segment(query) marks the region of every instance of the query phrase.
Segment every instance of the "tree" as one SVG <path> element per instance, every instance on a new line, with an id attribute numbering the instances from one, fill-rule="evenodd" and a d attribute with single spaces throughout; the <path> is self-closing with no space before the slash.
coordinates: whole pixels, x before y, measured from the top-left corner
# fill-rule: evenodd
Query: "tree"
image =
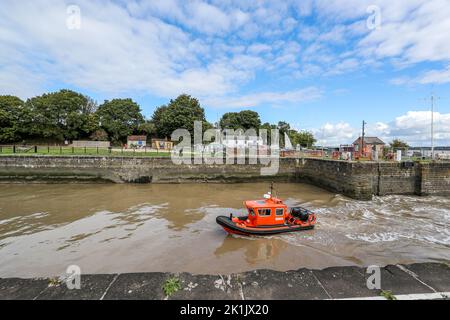
<path id="1" fill-rule="evenodd" d="M 267 141 L 264 142 L 268 145 L 272 144 L 271 143 L 271 133 L 273 129 L 277 129 L 277 126 L 271 124 L 267 122 L 260 126 L 260 128 L 259 133 L 261 129 L 265 129 L 267 132 Z"/>
<path id="2" fill-rule="evenodd" d="M 156 135 L 156 127 L 153 121 L 149 120 L 146 120 L 146 121 L 139 125 L 138 129 L 137 130 L 139 134 L 144 134 L 148 136 L 152 136 Z"/>
<path id="3" fill-rule="evenodd" d="M 250 129 L 254 129 L 258 131 L 261 125 L 261 121 L 258 113 L 254 111 L 246 110 L 239 112 L 233 112 L 225 113 L 222 117 L 220 121 L 220 127 L 223 129 L 235 129 L 233 130 L 241 129 L 246 130 Z"/>
<path id="4" fill-rule="evenodd" d="M 221 118 L 219 122 L 220 128 L 223 129 L 229 129 L 238 130 L 236 129 L 242 128 L 239 117 L 239 113 L 233 112 L 228 112 L 230 113 L 225 113 Z"/>
<path id="5" fill-rule="evenodd" d="M 154 112 L 152 118 L 152 122 L 154 123 L 157 133 L 160 138 L 170 137 L 175 129 L 186 129 L 191 133 L 191 137 L 193 137 L 194 131 L 194 121 L 201 121 L 203 124 L 203 130 L 208 126 L 210 126 L 205 119 L 205 114 L 204 110 L 197 99 L 183 93 L 174 100 L 170 100 L 169 104 L 158 107 Z"/>
<path id="6" fill-rule="evenodd" d="M 302 147 L 310 147 L 314 145 L 316 141 L 317 141 L 312 133 L 308 131 L 301 131 L 299 132 L 295 130 L 289 130 L 288 135 L 290 139 L 293 146 L 299 145 Z"/>
<path id="7" fill-rule="evenodd" d="M 103 129 L 98 129 L 91 134 L 90 139 L 94 141 L 108 141 L 108 136 L 107 132 Z"/>
<path id="8" fill-rule="evenodd" d="M 114 99 L 110 101 L 106 100 L 103 104 L 99 106 L 96 113 L 100 122 L 101 127 L 107 132 L 109 137 L 113 143 L 125 142 L 127 137 L 135 132 L 144 121 L 139 105 L 131 99 Z"/>
<path id="9" fill-rule="evenodd" d="M 93 100 L 79 93 L 69 90 L 60 90 L 60 91 L 43 95 L 28 99 L 25 105 L 26 108 L 24 116 L 24 120 L 27 128 L 26 136 L 58 140 L 72 140 L 88 136 L 91 132 L 96 130 L 95 121 L 92 114 L 96 106 Z"/>
<path id="10" fill-rule="evenodd" d="M 13 142 L 19 140 L 22 127 L 21 123 L 24 105 L 24 102 L 20 98 L 13 96 L 6 95 L 8 96 L 0 96 L 0 142 Z"/>
<path id="11" fill-rule="evenodd" d="M 290 127 L 289 123 L 283 121 L 279 121 L 281 122 L 278 122 L 277 128 L 278 128 L 281 135 L 281 133 L 285 134 L 283 133 L 288 133 L 290 129 Z"/>
<path id="12" fill-rule="evenodd" d="M 285 142 L 285 134 L 288 134 L 290 130 L 290 126 L 289 123 L 283 121 L 279 121 L 277 127 L 279 131 L 280 141 L 280 147 L 285 147 L 286 143 Z M 295 144 L 291 141 L 291 142 L 293 145 Z M 292 140 L 290 136 L 289 138 L 291 140 Z"/>
<path id="13" fill-rule="evenodd" d="M 409 148 L 409 146 L 406 142 L 399 139 L 394 139 L 390 144 L 391 148 L 394 150 L 400 150 Z"/>

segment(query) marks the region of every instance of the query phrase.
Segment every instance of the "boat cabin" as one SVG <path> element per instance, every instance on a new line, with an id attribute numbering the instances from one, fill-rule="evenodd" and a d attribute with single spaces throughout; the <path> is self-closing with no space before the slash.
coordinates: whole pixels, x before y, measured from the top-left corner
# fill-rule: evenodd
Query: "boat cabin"
<path id="1" fill-rule="evenodd" d="M 280 199 L 272 197 L 270 194 L 265 199 L 259 200 L 255 200 L 245 201 L 244 204 L 247 209 L 248 213 L 248 219 L 251 225 L 256 226 L 267 226 L 282 225 L 285 223 L 285 219 L 288 213 L 288 207 Z"/>

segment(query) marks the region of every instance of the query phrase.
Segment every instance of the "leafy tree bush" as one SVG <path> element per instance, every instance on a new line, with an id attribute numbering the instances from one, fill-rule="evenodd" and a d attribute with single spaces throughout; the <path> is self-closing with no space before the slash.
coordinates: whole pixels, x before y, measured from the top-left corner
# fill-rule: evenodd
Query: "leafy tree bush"
<path id="1" fill-rule="evenodd" d="M 125 142 L 127 137 L 137 131 L 140 125 L 144 123 L 144 118 L 141 113 L 140 106 L 131 99 L 114 99 L 110 101 L 106 101 L 101 105 L 99 107 L 96 113 L 100 122 L 101 127 L 107 132 L 110 138 L 113 143 L 121 143 Z"/>
<path id="2" fill-rule="evenodd" d="M 193 137 L 194 129 L 194 121 L 202 121 L 203 125 L 203 129 L 210 126 L 206 121 L 204 109 L 200 105 L 199 101 L 195 98 L 191 97 L 190 95 L 182 94 L 174 100 L 170 100 L 169 105 L 164 105 L 156 109 L 152 117 L 152 122 L 154 123 L 158 136 L 162 138 L 170 137 L 173 131 L 180 128 L 186 129 L 191 133 L 191 137 Z"/>
<path id="3" fill-rule="evenodd" d="M 19 98 L 14 96 L 6 95 L 4 96 L 0 96 L 0 142 L 13 142 L 19 140 L 21 136 L 22 127 L 21 122 L 22 115 L 24 111 L 24 102 Z"/>
<path id="4" fill-rule="evenodd" d="M 394 139 L 390 144 L 390 145 L 393 150 L 403 150 L 409 148 L 409 146 L 406 142 L 399 139 Z"/>
<path id="5" fill-rule="evenodd" d="M 225 113 L 222 117 L 219 123 L 222 129 L 232 129 L 236 130 L 239 129 L 247 130 L 252 128 L 258 130 L 261 125 L 261 121 L 258 113 L 254 111 L 246 110 L 239 112 L 233 112 Z"/>
<path id="6" fill-rule="evenodd" d="M 61 90 L 59 91 L 28 99 L 25 105 L 25 111 L 23 115 L 23 121 L 27 130 L 25 135 L 29 137 L 39 137 L 52 139 L 60 141 L 77 139 L 89 136 L 89 134 L 97 129 L 96 118 L 92 115 L 96 107 L 94 102 L 89 98 L 79 93 L 69 90 Z"/>
<path id="7" fill-rule="evenodd" d="M 291 141 L 293 147 L 299 145 L 302 147 L 312 147 L 316 142 L 317 141 L 312 133 L 308 131 L 302 131 L 290 130 L 288 134 L 289 138 Z"/>
<path id="8" fill-rule="evenodd" d="M 106 131 L 102 129 L 98 129 L 91 134 L 90 139 L 94 141 L 108 141 L 108 135 Z"/>

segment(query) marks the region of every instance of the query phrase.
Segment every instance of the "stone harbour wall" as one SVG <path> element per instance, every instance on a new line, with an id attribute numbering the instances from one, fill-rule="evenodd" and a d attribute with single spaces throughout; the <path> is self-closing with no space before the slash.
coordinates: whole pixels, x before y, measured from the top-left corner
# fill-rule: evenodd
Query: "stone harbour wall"
<path id="1" fill-rule="evenodd" d="M 0 156 L 0 183 L 65 183 L 69 182 L 80 183 L 149 183 L 254 182 L 258 181 L 305 182 L 360 200 L 369 200 L 375 195 L 403 194 L 408 195 L 450 195 L 450 162 L 353 162 L 306 158 L 302 159 L 280 158 L 278 173 L 274 175 L 261 175 L 261 169 L 269 166 L 260 164 L 244 164 L 174 164 L 170 158 L 136 157 L 66 156 L 36 156 Z"/>

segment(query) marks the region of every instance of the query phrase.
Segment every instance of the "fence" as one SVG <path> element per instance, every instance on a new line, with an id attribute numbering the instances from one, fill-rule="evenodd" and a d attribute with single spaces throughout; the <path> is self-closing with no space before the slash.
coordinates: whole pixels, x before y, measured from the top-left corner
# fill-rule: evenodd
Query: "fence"
<path id="1" fill-rule="evenodd" d="M 72 141 L 72 146 L 76 148 L 85 148 L 83 147 L 92 148 L 98 148 L 96 147 L 103 148 L 108 148 L 111 146 L 109 141 L 92 141 L 78 140 L 74 140 L 76 141 Z"/>
<path id="2" fill-rule="evenodd" d="M 147 148 L 146 147 L 137 149 L 118 148 L 112 147 L 107 148 L 101 147 L 86 147 L 64 146 L 40 146 L 36 145 L 32 146 L 22 145 L 0 145 L 0 154 L 8 155 L 9 154 L 21 154 L 58 155 L 113 155 L 136 156 L 170 156 L 170 151 L 162 151 L 157 149 Z"/>
<path id="3" fill-rule="evenodd" d="M 335 149 L 325 148 L 323 149 L 319 148 L 317 149 L 307 149 L 287 151 L 283 151 L 280 153 L 282 157 L 297 158 L 320 158 L 324 159 L 348 161 L 354 160 L 359 161 L 396 161 L 396 151 L 388 151 L 376 158 L 374 153 L 369 153 L 362 155 L 357 152 L 349 152 L 338 151 Z M 402 149 L 401 161 L 428 161 L 432 159 L 430 148 L 423 148 L 421 149 L 415 148 L 413 149 Z M 436 148 L 434 152 L 434 161 L 450 161 L 450 148 Z"/>
<path id="4" fill-rule="evenodd" d="M 106 147 L 90 147 L 35 145 L 0 145 L 0 155 L 22 154 L 25 155 L 29 154 L 48 155 L 95 155 L 132 156 L 148 156 L 169 157 L 171 152 L 147 147 L 140 148 Z M 354 152 L 341 152 L 330 149 L 304 149 L 302 150 L 283 150 L 278 154 L 283 158 L 317 158 L 348 161 L 352 160 L 363 161 L 369 161 L 376 160 L 371 157 L 362 157 Z M 405 150 L 402 150 L 402 161 L 431 160 L 431 151 L 419 152 L 416 150 Z M 441 150 L 437 149 L 435 152 L 435 160 L 440 161 L 450 161 L 450 150 Z M 395 161 L 396 157 L 395 152 L 389 152 L 378 158 L 378 161 Z M 196 154 L 196 151 L 191 154 Z"/>

